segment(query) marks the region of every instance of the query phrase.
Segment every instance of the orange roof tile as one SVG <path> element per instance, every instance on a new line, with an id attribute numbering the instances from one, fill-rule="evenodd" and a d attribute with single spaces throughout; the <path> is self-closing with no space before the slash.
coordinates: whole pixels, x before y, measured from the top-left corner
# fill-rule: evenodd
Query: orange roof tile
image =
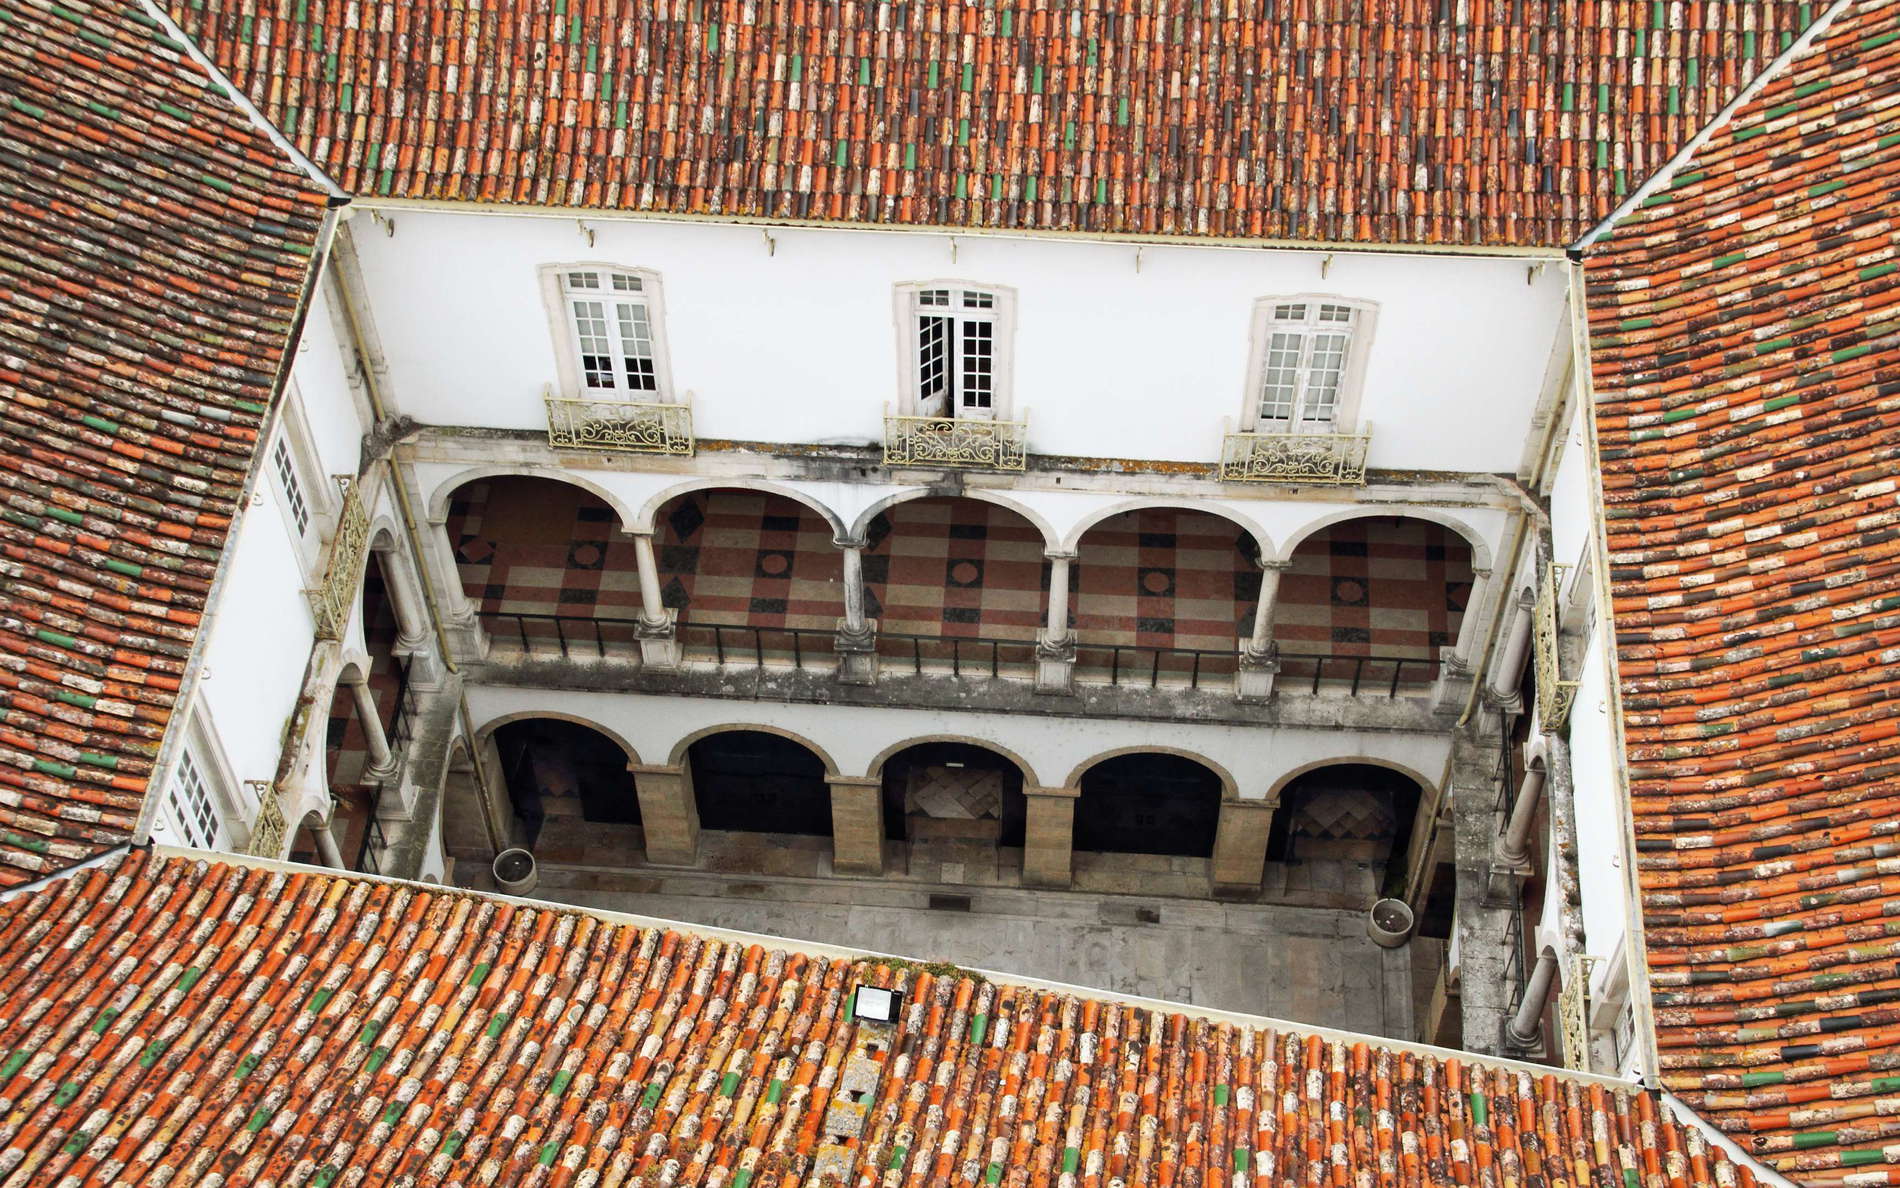
<path id="1" fill-rule="evenodd" d="M 1809 1183 L 1900 1183 L 1900 728 L 1896 646 L 1900 644 L 1900 515 L 1895 508 L 1900 427 L 1900 1 L 1855 0 L 1585 258 L 1622 696 L 1663 1080 L 1770 1163 Z"/>
<path id="2" fill-rule="evenodd" d="M 1576 238 L 1673 154 L 1819 10 L 1803 0 L 1381 0 L 1374 4 L 1303 0 L 1039 0 L 894 4 L 883 0 L 709 0 L 693 3 L 351 0 L 174 0 L 175 18 L 311 158 L 357 195 L 883 224 L 1384 243 L 1559 246 Z"/>
<path id="3" fill-rule="evenodd" d="M 530 903 L 292 867 L 251 867 L 135 852 L 0 903 L 0 951 L 18 955 L 0 974 L 0 1173 L 9 1185 L 310 1184 L 706 1185 L 710 1188 L 788 1188 L 792 1185 L 1155 1185 L 1310 1186 L 1580 1184 L 1651 1188 L 1752 1185 L 1752 1177 L 1675 1120 L 1656 1095 L 1556 1072 L 1463 1061 L 1447 1053 L 1215 1020 L 900 962 L 801 953 Z M 904 1010 L 890 1029 L 853 1019 L 849 995 L 859 979 L 903 990 Z"/>
<path id="4" fill-rule="evenodd" d="M 302 292 L 325 200 L 135 2 L 0 0 L 0 590 L 0 886 L 21 883 L 129 840 L 174 700 Z"/>

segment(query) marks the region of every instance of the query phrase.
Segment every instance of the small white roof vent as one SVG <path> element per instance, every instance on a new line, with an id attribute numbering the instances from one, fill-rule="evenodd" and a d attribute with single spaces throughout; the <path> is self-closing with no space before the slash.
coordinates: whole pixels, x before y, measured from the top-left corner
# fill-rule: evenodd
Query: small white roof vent
<path id="1" fill-rule="evenodd" d="M 853 1018 L 859 1021 L 888 1024 L 896 1022 L 902 1003 L 902 997 L 897 991 L 861 984 L 855 990 L 853 1009 Z"/>

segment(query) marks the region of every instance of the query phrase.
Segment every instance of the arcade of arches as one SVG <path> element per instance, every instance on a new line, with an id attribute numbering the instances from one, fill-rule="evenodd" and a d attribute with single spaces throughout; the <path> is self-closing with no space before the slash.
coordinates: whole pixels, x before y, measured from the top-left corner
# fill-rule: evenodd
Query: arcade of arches
<path id="1" fill-rule="evenodd" d="M 658 509 L 650 539 L 652 607 L 642 598 L 641 545 L 606 503 L 579 487 L 544 477 L 504 476 L 470 481 L 452 493 L 445 527 L 464 587 L 498 645 L 528 651 L 579 646 L 602 655 L 632 655 L 640 623 L 670 619 L 687 659 L 822 666 L 835 663 L 835 635 L 846 622 L 861 622 L 886 666 L 922 668 L 953 656 L 982 655 L 984 673 L 1020 676 L 1033 670 L 1033 644 L 1056 629 L 1049 608 L 1053 566 L 1041 531 L 1015 511 L 968 497 L 924 497 L 896 503 L 875 516 L 854 549 L 860 595 L 854 621 L 844 552 L 823 515 L 790 497 L 748 489 L 710 488 L 680 494 Z M 1235 672 L 1237 646 L 1264 630 L 1284 656 L 1289 681 L 1357 672 L 1367 659 L 1386 665 L 1395 686 L 1429 683 L 1441 650 L 1456 641 L 1473 581 L 1470 545 L 1442 524 L 1399 516 L 1363 517 L 1332 524 L 1302 539 L 1288 560 L 1263 570 L 1257 543 L 1239 524 L 1208 512 L 1160 506 L 1123 512 L 1089 526 L 1061 573 L 1078 678 L 1102 680 L 1156 666 L 1205 679 Z M 1268 572 L 1276 579 L 1268 623 L 1256 623 L 1256 607 Z"/>
<path id="2" fill-rule="evenodd" d="M 509 844 L 528 845 L 545 865 L 599 868 L 679 865 L 736 874 L 818 877 L 843 874 L 972 887 L 1070 886 L 1097 891 L 1200 897 L 1218 891 L 1326 907 L 1365 908 L 1403 856 L 1421 791 L 1410 779 L 1384 768 L 1346 762 L 1306 772 L 1288 784 L 1279 807 L 1232 799 L 1219 772 L 1193 757 L 1162 751 L 1116 752 L 1082 768 L 1073 788 L 1035 788 L 1013 757 L 976 742 L 931 738 L 893 749 L 870 776 L 841 775 L 801 739 L 740 724 L 684 740 L 674 764 L 641 764 L 615 739 L 589 725 L 558 718 L 528 717 L 504 722 L 489 733 L 491 756 L 506 785 Z M 467 822 L 482 819 L 473 781 L 462 781 L 463 793 L 444 797 L 444 833 L 460 882 L 479 886 L 495 847 Z"/>

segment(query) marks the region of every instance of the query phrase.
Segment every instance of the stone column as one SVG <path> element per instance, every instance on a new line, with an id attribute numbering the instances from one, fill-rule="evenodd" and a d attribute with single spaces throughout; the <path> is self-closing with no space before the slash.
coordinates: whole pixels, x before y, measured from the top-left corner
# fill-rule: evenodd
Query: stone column
<path id="1" fill-rule="evenodd" d="M 1532 876 L 1530 836 L 1542 798 L 1546 775 L 1542 760 L 1533 760 L 1526 768 L 1514 801 L 1504 835 L 1499 839 L 1491 865 L 1487 897 L 1491 903 L 1510 904 L 1516 886 Z"/>
<path id="2" fill-rule="evenodd" d="M 1554 953 L 1547 950 L 1539 956 L 1516 1012 L 1505 1025 L 1505 1040 L 1516 1048 L 1534 1048 L 1539 1045 L 1542 1019 L 1557 972 L 1558 961 Z"/>
<path id="3" fill-rule="evenodd" d="M 689 765 L 684 761 L 678 765 L 629 764 L 629 769 L 634 775 L 648 862 L 655 865 L 690 866 L 696 863 L 700 828 Z"/>
<path id="4" fill-rule="evenodd" d="M 460 659 L 481 660 L 488 656 L 489 640 L 480 620 L 479 607 L 465 592 L 454 553 L 455 545 L 447 533 L 447 512 L 440 517 L 431 519 L 422 544 L 420 561 L 430 575 L 432 588 L 436 593 L 443 629 Z"/>
<path id="5" fill-rule="evenodd" d="M 346 870 L 346 864 L 335 836 L 331 821 L 323 821 L 312 826 L 311 830 L 315 843 L 320 865 L 333 870 Z"/>
<path id="6" fill-rule="evenodd" d="M 1023 882 L 1025 886 L 1066 887 L 1072 884 L 1073 825 L 1075 805 L 1080 793 L 1079 788 L 1024 788 L 1027 804 L 1023 867 Z"/>
<path id="7" fill-rule="evenodd" d="M 1519 691 L 1524 664 L 1529 648 L 1535 612 L 1535 599 L 1529 590 L 1523 590 L 1509 604 L 1508 615 L 1492 665 L 1487 677 L 1487 694 L 1498 703 L 1509 708 L 1516 708 L 1523 703 Z"/>
<path id="8" fill-rule="evenodd" d="M 834 643 L 838 658 L 837 679 L 842 683 L 858 685 L 875 685 L 877 675 L 876 622 L 866 617 L 862 554 L 867 542 L 861 539 L 838 537 L 832 543 L 841 550 L 842 560 L 845 614 L 839 621 Z"/>
<path id="9" fill-rule="evenodd" d="M 1236 698 L 1244 702 L 1266 701 L 1270 696 L 1280 663 L 1277 645 L 1272 639 L 1272 625 L 1281 575 L 1292 567 L 1292 560 L 1271 560 L 1263 557 L 1260 562 L 1263 573 L 1250 637 L 1241 650 L 1236 679 Z"/>
<path id="10" fill-rule="evenodd" d="M 392 650 L 395 655 L 408 658 L 409 664 L 409 687 L 420 690 L 439 688 L 442 672 L 431 644 L 431 631 L 418 574 L 406 555 L 389 543 L 372 550 L 372 563 L 379 566 L 398 625 L 399 634 Z"/>
<path id="11" fill-rule="evenodd" d="M 1259 890 L 1262 882 L 1269 835 L 1278 805 L 1274 800 L 1226 800 L 1221 804 L 1211 864 L 1213 889 L 1216 895 L 1232 896 L 1249 894 Z"/>
<path id="12" fill-rule="evenodd" d="M 643 666 L 666 669 L 678 667 L 680 656 L 674 610 L 664 607 L 651 531 L 630 533 L 633 539 L 641 598 L 639 621 L 636 628 Z"/>
<path id="13" fill-rule="evenodd" d="M 1076 655 L 1075 639 L 1069 628 L 1069 592 L 1071 563 L 1077 554 L 1070 552 L 1052 551 L 1045 554 L 1050 563 L 1050 581 L 1045 626 L 1039 634 L 1036 650 L 1037 664 L 1036 690 L 1040 693 L 1068 695 L 1073 691 L 1073 671 Z"/>
<path id="14" fill-rule="evenodd" d="M 398 768 L 381 721 L 374 694 L 365 677 L 359 670 L 346 679 L 354 699 L 357 718 L 362 728 L 371 762 L 364 774 L 367 779 L 378 782 L 386 781 L 396 776 Z"/>
<path id="15" fill-rule="evenodd" d="M 839 874 L 878 876 L 884 873 L 884 827 L 882 781 L 875 777 L 828 776 L 831 795 L 833 838 L 833 870 Z"/>
<path id="16" fill-rule="evenodd" d="M 1481 637 L 1480 626 L 1487 618 L 1485 607 L 1491 593 L 1490 570 L 1474 569 L 1472 587 L 1454 646 L 1439 649 L 1440 670 L 1432 692 L 1432 702 L 1435 712 L 1450 715 L 1460 713 L 1469 694 L 1472 677 L 1473 651 Z"/>

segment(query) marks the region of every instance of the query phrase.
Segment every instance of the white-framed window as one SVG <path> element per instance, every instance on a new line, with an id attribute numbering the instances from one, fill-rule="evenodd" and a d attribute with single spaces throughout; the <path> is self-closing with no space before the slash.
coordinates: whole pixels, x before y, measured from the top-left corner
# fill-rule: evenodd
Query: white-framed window
<path id="1" fill-rule="evenodd" d="M 308 582 L 313 578 L 324 537 L 333 527 L 334 499 L 322 483 L 322 474 L 303 415 L 300 394 L 293 383 L 281 407 L 275 433 L 263 455 L 261 481 L 268 484 L 283 515 L 285 526 Z"/>
<path id="2" fill-rule="evenodd" d="M 553 297 L 563 390 L 574 397 L 623 399 L 641 402 L 669 402 L 672 398 L 665 346 L 659 275 L 649 270 L 598 264 L 553 265 L 544 270 L 544 280 Z"/>
<path id="3" fill-rule="evenodd" d="M 1263 298 L 1255 307 L 1252 360 L 1243 426 L 1250 431 L 1265 433 L 1328 433 L 1349 431 L 1355 424 L 1366 349 L 1369 344 L 1376 307 L 1366 302 L 1322 295 Z"/>
<path id="4" fill-rule="evenodd" d="M 287 434 L 280 434 L 271 453 L 271 467 L 284 502 L 287 515 L 298 539 L 308 537 L 311 525 L 311 512 L 298 465 L 293 455 Z"/>
<path id="5" fill-rule="evenodd" d="M 898 289 L 899 359 L 907 413 L 918 416 L 993 419 L 1008 419 L 1014 296 L 1009 288 L 954 281 L 907 284 Z"/>
<path id="6" fill-rule="evenodd" d="M 234 808 L 223 786 L 224 776 L 206 732 L 195 717 L 186 726 L 186 735 L 154 822 L 155 840 L 178 846 L 211 850 L 229 848 L 232 832 L 226 824 L 226 814 Z"/>

